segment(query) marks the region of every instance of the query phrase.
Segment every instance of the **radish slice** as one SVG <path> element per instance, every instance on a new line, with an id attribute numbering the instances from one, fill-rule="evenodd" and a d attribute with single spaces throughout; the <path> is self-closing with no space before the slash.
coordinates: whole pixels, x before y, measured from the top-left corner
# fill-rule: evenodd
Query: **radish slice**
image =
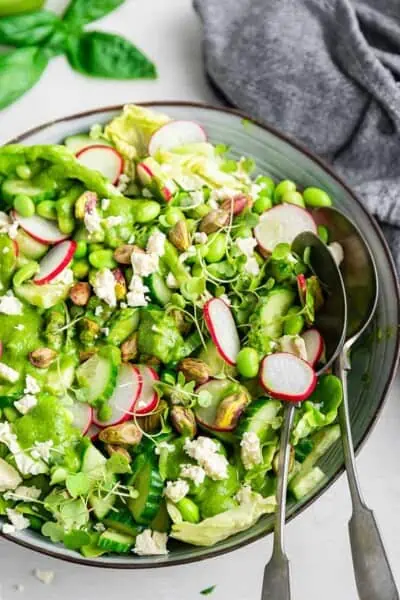
<path id="1" fill-rule="evenodd" d="M 114 392 L 108 403 L 111 410 L 111 415 L 109 419 L 105 421 L 101 421 L 96 410 L 94 411 L 93 420 L 94 424 L 100 427 L 105 427 L 122 423 L 132 418 L 133 410 L 136 402 L 141 392 L 142 387 L 142 383 L 137 369 L 128 363 L 123 363 L 120 368 L 116 387 Z"/>
<path id="2" fill-rule="evenodd" d="M 203 312 L 206 324 L 217 350 L 220 355 L 229 365 L 236 365 L 236 359 L 240 349 L 240 342 L 234 319 L 231 311 L 229 307 L 224 301 L 219 298 L 214 298 L 205 303 L 203 308 Z"/>
<path id="3" fill-rule="evenodd" d="M 313 328 L 304 332 L 301 336 L 303 339 L 306 347 L 307 359 L 311 366 L 313 366 L 320 361 L 324 351 L 324 342 L 322 337 L 318 330 Z"/>
<path id="4" fill-rule="evenodd" d="M 76 241 L 64 241 L 53 247 L 44 257 L 40 262 L 40 270 L 34 278 L 35 285 L 43 285 L 52 281 L 69 265 L 73 258 L 77 245 Z"/>
<path id="5" fill-rule="evenodd" d="M 74 402 L 74 404 L 67 409 L 73 414 L 73 426 L 80 430 L 82 435 L 86 435 L 92 423 L 93 413 L 93 409 L 89 404 L 80 402 Z"/>
<path id="6" fill-rule="evenodd" d="M 139 163 L 136 169 L 137 175 L 143 185 L 146 186 L 150 185 L 155 177 L 153 172 L 150 168 L 149 166 L 144 163 Z"/>
<path id="7" fill-rule="evenodd" d="M 169 150 L 189 144 L 196 143 L 202 143 L 207 141 L 207 137 L 203 128 L 197 122 L 180 120 L 178 121 L 172 121 L 164 125 L 153 134 L 150 140 L 148 150 L 150 155 L 153 156 L 160 150 Z"/>
<path id="8" fill-rule="evenodd" d="M 154 382 L 159 380 L 157 373 L 152 368 L 145 365 L 136 365 L 136 368 L 139 373 L 140 379 L 142 383 L 142 389 L 134 408 L 135 415 L 145 415 L 154 410 L 157 406 L 159 399 L 158 395 L 153 387 Z"/>
<path id="9" fill-rule="evenodd" d="M 77 159 L 85 166 L 91 169 L 98 171 L 114 184 L 116 184 L 124 168 L 124 162 L 122 157 L 114 148 L 104 145 L 98 144 L 85 147 L 76 154 Z"/>
<path id="10" fill-rule="evenodd" d="M 91 439 L 93 441 L 95 441 L 97 438 L 101 430 L 98 426 L 93 423 L 92 423 L 87 431 L 85 435 Z"/>
<path id="11" fill-rule="evenodd" d="M 282 243 L 286 243 L 291 244 L 297 235 L 305 231 L 310 231 L 316 234 L 317 230 L 316 223 L 310 214 L 304 209 L 295 205 L 285 203 L 274 207 L 261 214 L 259 222 L 254 229 L 254 233 L 259 245 L 264 252 L 271 253 L 277 244 Z"/>
<path id="12" fill-rule="evenodd" d="M 12 216 L 19 224 L 23 230 L 36 240 L 46 245 L 56 244 L 67 239 L 68 235 L 63 234 L 56 225 L 52 222 L 37 215 L 30 217 L 23 217 L 14 211 L 13 211 Z"/>
<path id="13" fill-rule="evenodd" d="M 277 353 L 266 356 L 261 363 L 260 378 L 261 384 L 270 396 L 281 400 L 285 400 L 293 402 L 300 402 L 308 398 L 314 390 L 317 382 L 317 378 L 315 372 L 307 362 L 292 354 L 286 353 Z"/>

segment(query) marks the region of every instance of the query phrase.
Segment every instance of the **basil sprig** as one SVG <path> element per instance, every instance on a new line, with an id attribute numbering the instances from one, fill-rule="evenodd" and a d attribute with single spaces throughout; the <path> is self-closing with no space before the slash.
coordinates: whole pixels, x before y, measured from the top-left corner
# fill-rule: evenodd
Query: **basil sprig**
<path id="1" fill-rule="evenodd" d="M 155 65 L 135 46 L 131 42 L 120 36 L 97 31 L 84 32 L 84 26 L 106 15 L 120 6 L 126 0 L 72 0 L 61 19 L 51 11 L 41 10 L 0 18 L 0 44 L 13 46 L 18 49 L 0 54 L 0 109 L 10 105 L 37 83 L 51 58 L 55 55 L 65 53 L 72 68 L 85 75 L 124 80 L 128 79 L 153 78 L 157 76 Z"/>

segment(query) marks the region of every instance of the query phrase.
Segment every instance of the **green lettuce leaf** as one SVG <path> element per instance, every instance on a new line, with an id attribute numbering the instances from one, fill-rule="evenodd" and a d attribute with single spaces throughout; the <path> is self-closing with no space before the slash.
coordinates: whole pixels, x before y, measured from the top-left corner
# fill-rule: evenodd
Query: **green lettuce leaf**
<path id="1" fill-rule="evenodd" d="M 241 494 L 239 506 L 219 514 L 213 517 L 208 518 L 197 524 L 186 522 L 175 522 L 172 527 L 171 537 L 187 543 L 199 546 L 211 546 L 233 535 L 249 528 L 256 523 L 263 514 L 271 513 L 275 511 L 276 501 L 274 497 L 263 498 L 260 494 L 252 492 L 249 488 L 243 488 Z"/>

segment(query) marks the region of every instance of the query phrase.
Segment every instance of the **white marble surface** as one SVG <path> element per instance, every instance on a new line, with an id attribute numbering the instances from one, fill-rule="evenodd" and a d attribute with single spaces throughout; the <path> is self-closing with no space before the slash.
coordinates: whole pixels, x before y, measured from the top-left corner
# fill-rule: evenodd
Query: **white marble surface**
<path id="1" fill-rule="evenodd" d="M 201 43 L 198 22 L 191 8 L 191 0 L 128 0 L 120 10 L 104 19 L 101 24 L 106 30 L 118 32 L 133 40 L 156 61 L 159 69 L 159 79 L 153 82 L 102 82 L 81 77 L 70 69 L 62 57 L 54 59 L 39 85 L 15 105 L 0 113 L 0 144 L 27 129 L 50 119 L 91 108 L 130 101 L 186 99 L 213 101 L 213 94 L 207 87 L 201 64 Z M 195 600 L 202 597 L 199 591 L 211 585 L 217 585 L 211 600 L 258 600 L 264 562 L 270 556 L 271 542 L 268 538 L 229 555 L 194 565 L 159 570 L 128 572 L 104 571 L 71 565 L 42 556 L 0 541 L 0 600 L 71 600 L 107 600 L 118 597 L 140 600 Z M 325 496 L 302 516 L 287 527 L 287 550 L 292 563 L 293 596 L 295 600 L 356 600 L 357 596 L 353 580 L 347 533 L 347 522 L 350 515 L 350 503 L 345 479 L 341 478 Z M 392 391 L 381 418 L 372 436 L 359 456 L 358 465 L 367 500 L 376 510 L 396 577 L 400 585 L 400 477 L 398 467 L 400 452 L 400 380 Z M 51 585 L 43 585 L 31 573 L 37 568 L 54 571 L 55 577 Z M 67 3 L 63 0 L 50 0 L 48 5 L 59 10 Z M 24 590 L 16 589 L 19 584 Z"/>

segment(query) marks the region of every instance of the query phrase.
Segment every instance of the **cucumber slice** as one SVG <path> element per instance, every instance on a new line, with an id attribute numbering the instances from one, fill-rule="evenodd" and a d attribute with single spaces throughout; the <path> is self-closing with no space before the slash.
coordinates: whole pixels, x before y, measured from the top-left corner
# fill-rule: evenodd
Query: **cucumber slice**
<path id="1" fill-rule="evenodd" d="M 59 361 L 53 364 L 49 369 L 46 375 L 46 382 L 45 386 L 46 390 L 55 395 L 64 395 L 68 389 L 72 386 L 75 375 L 75 362 L 73 358 L 66 356 Z"/>
<path id="2" fill-rule="evenodd" d="M 44 256 L 48 249 L 48 246 L 36 240 L 20 228 L 19 227 L 15 240 L 18 245 L 19 252 L 24 255 L 27 259 L 37 260 Z"/>
<path id="3" fill-rule="evenodd" d="M 147 525 L 154 519 L 159 510 L 162 499 L 163 489 L 163 482 L 157 469 L 154 465 L 152 460 L 148 460 L 139 470 L 136 476 L 134 483 L 135 487 L 139 494 L 137 498 L 127 500 L 128 507 L 137 523 Z"/>
<path id="4" fill-rule="evenodd" d="M 106 494 L 105 496 L 101 496 L 95 493 L 89 494 L 89 502 L 93 510 L 95 515 L 99 520 L 103 520 L 106 516 L 111 510 L 115 504 L 116 498 L 115 494 Z"/>
<path id="5" fill-rule="evenodd" d="M 283 332 L 283 323 L 281 319 L 285 315 L 295 299 L 295 295 L 293 291 L 285 288 L 272 290 L 264 300 L 260 312 L 260 320 L 263 326 L 264 333 L 267 337 L 275 339 L 280 337 Z"/>
<path id="6" fill-rule="evenodd" d="M 82 461 L 82 466 L 81 468 L 83 472 L 90 476 L 91 479 L 96 480 L 104 477 L 105 471 L 106 458 L 93 444 L 89 444 L 85 450 L 83 454 Z"/>
<path id="7" fill-rule="evenodd" d="M 322 470 L 318 467 L 314 467 L 306 473 L 299 473 L 290 481 L 289 488 L 292 493 L 298 501 L 299 500 L 306 496 L 319 484 L 323 481 L 326 476 Z"/>
<path id="8" fill-rule="evenodd" d="M 88 545 L 81 546 L 80 551 L 83 556 L 87 558 L 97 558 L 103 555 L 103 554 L 107 551 L 93 544 L 88 544 Z"/>
<path id="9" fill-rule="evenodd" d="M 54 198 L 55 194 L 55 190 L 54 187 L 48 188 L 37 185 L 34 182 L 30 181 L 14 179 L 6 179 L 3 184 L 1 189 L 3 198 L 8 202 L 12 202 L 15 197 L 20 194 L 28 196 L 36 203 L 46 200 Z"/>
<path id="10" fill-rule="evenodd" d="M 103 520 L 104 525 L 108 528 L 112 529 L 117 532 L 131 536 L 135 538 L 143 529 L 143 527 L 139 526 L 134 520 L 130 512 L 125 509 L 121 509 L 111 511 Z"/>
<path id="11" fill-rule="evenodd" d="M 111 359 L 96 354 L 79 366 L 76 372 L 76 375 L 79 385 L 87 389 L 87 403 L 94 405 L 98 405 L 104 402 L 110 398 L 116 386 L 118 372 L 118 368 Z"/>
<path id="12" fill-rule="evenodd" d="M 228 365 L 222 358 L 219 354 L 216 347 L 210 338 L 206 344 L 206 348 L 202 347 L 199 358 L 207 364 L 210 369 L 210 375 L 213 377 L 224 373 L 228 376 L 234 377 L 236 373 L 235 367 Z"/>
<path id="13" fill-rule="evenodd" d="M 111 530 L 107 530 L 101 534 L 98 541 L 98 546 L 104 550 L 110 552 L 121 553 L 125 553 L 129 552 L 133 545 L 135 541 L 134 537 Z"/>
<path id="14" fill-rule="evenodd" d="M 282 406 L 279 401 L 266 398 L 259 398 L 251 403 L 246 409 L 240 421 L 236 432 L 239 437 L 242 437 L 245 432 L 252 432 L 256 433 L 262 444 L 269 439 L 278 425 L 277 418 Z"/>
<path id="15" fill-rule="evenodd" d="M 148 287 L 150 291 L 150 296 L 153 301 L 161 305 L 161 306 L 165 306 L 171 300 L 172 292 L 167 286 L 164 279 L 158 272 L 152 274 L 145 279 L 145 283 Z"/>
<path id="16" fill-rule="evenodd" d="M 39 286 L 31 282 L 27 282 L 19 286 L 15 286 L 14 289 L 15 294 L 21 299 L 32 305 L 43 309 L 47 309 L 52 307 L 66 299 L 70 288 L 70 286 L 60 282 L 61 283 L 46 284 Z"/>
<path id="17" fill-rule="evenodd" d="M 92 139 L 89 135 L 85 134 L 79 134 L 77 135 L 69 136 L 64 140 L 64 144 L 69 150 L 75 154 L 84 148 L 91 146 L 100 144 L 110 146 L 112 145 L 104 139 Z"/>

